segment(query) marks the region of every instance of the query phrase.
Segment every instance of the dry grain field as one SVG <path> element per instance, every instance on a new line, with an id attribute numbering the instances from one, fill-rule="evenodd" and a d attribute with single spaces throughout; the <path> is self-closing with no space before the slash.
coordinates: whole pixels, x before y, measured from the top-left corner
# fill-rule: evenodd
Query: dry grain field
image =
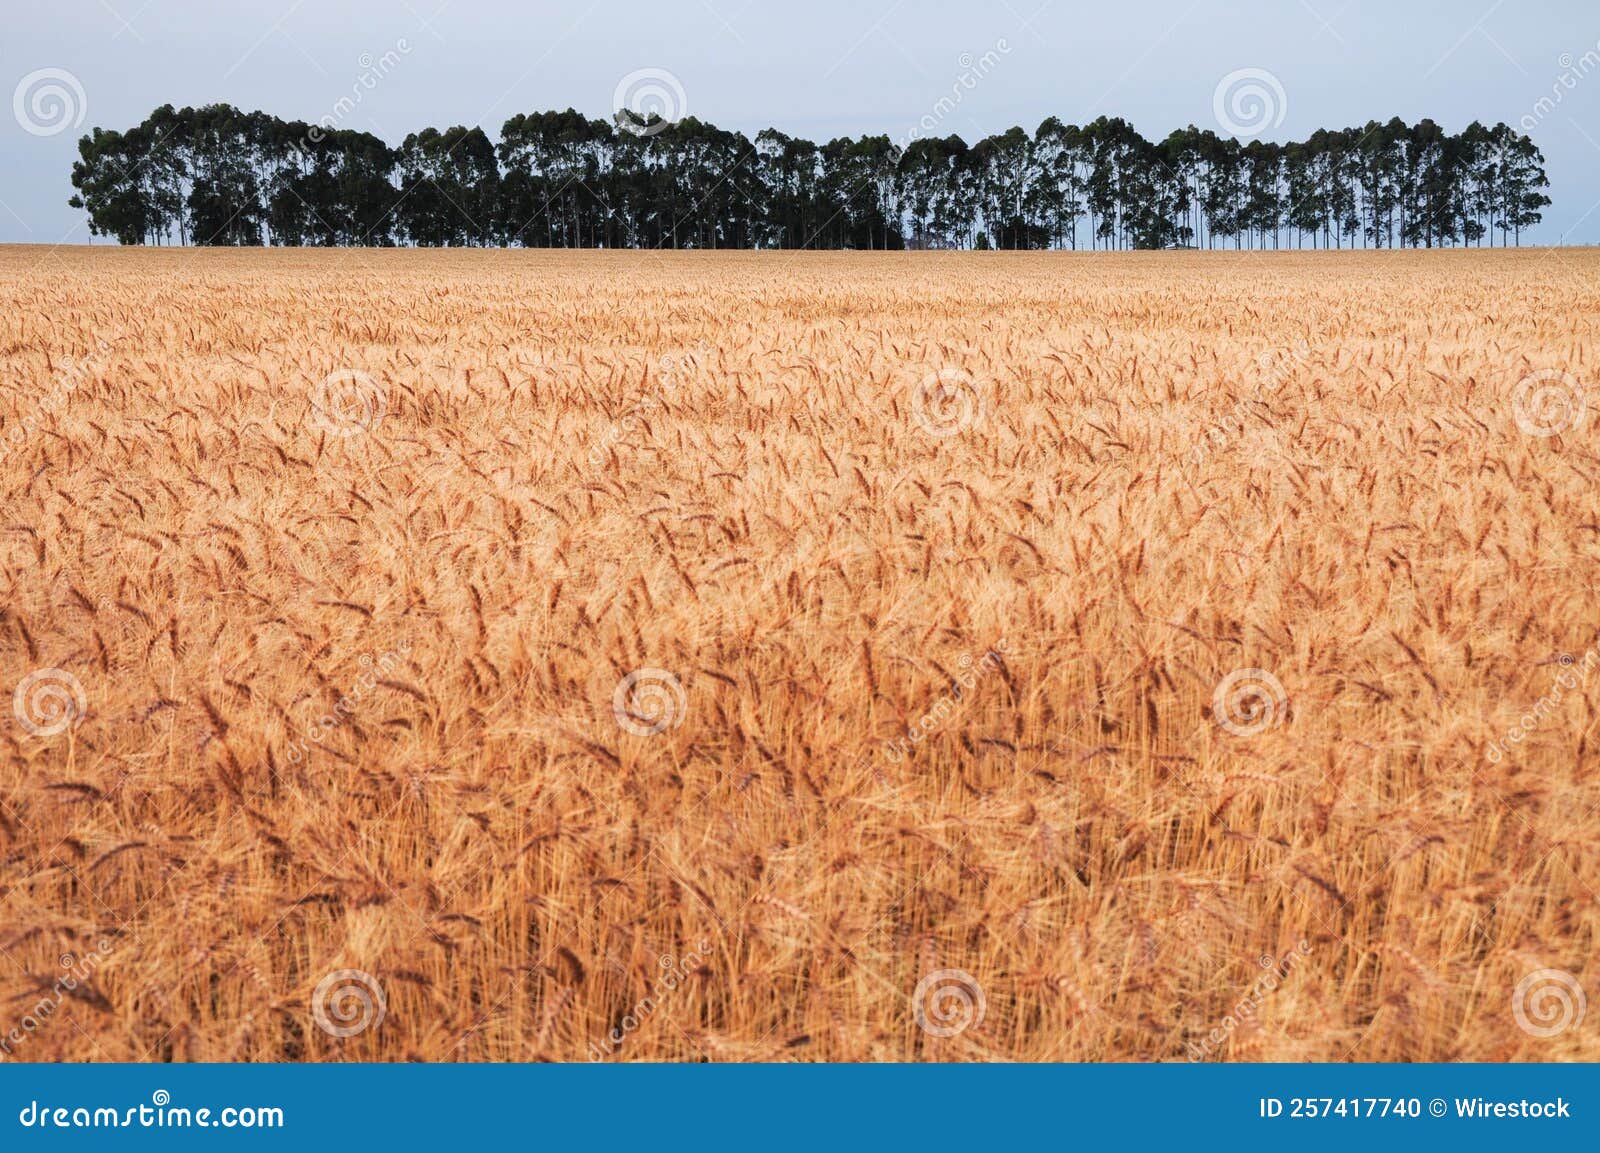
<path id="1" fill-rule="evenodd" d="M 1563 1060 L 1600 1058 L 1600 907 L 1599 257 L 1588 252 L 1317 254 L 679 254 L 88 250 L 0 250 L 0 674 L 0 1060 Z"/>

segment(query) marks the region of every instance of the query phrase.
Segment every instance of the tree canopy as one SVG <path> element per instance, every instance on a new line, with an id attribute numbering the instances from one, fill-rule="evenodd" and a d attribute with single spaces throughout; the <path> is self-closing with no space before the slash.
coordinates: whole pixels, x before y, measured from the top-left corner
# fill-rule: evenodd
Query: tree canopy
<path id="1" fill-rule="evenodd" d="M 1248 248 L 1433 247 L 1517 243 L 1549 203 L 1542 155 L 1530 138 L 1504 125 L 1471 124 L 1454 136 L 1429 119 L 1318 131 L 1301 143 L 1242 142 L 1191 126 L 1152 143 L 1122 119 L 1102 117 L 1082 127 L 1048 118 L 1031 135 L 1019 126 L 969 145 L 956 135 L 894 144 L 887 135 L 814 143 L 767 128 L 753 139 L 695 119 L 595 121 L 572 109 L 512 116 L 494 141 L 479 127 L 425 128 L 392 147 L 371 134 L 292 121 L 222 105 L 176 110 L 167 104 L 124 133 L 96 128 L 80 140 L 71 206 L 87 210 L 91 231 L 129 244 L 605 247 L 612 248 Z"/>

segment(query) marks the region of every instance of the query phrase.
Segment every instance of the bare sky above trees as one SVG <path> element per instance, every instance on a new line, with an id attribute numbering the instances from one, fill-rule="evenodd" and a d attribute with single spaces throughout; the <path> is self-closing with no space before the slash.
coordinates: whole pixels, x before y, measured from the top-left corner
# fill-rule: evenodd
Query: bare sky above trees
<path id="1" fill-rule="evenodd" d="M 682 111 L 752 135 L 767 125 L 817 140 L 872 131 L 900 141 L 919 127 L 974 140 L 1017 124 L 1031 132 L 1047 115 L 1082 123 L 1101 115 L 1123 116 L 1152 140 L 1187 124 L 1284 140 L 1373 120 L 1433 118 L 1452 132 L 1473 120 L 1502 121 L 1530 134 L 1545 154 L 1554 203 L 1525 243 L 1600 243 L 1600 14 L 1590 0 L 1449 3 L 1445 0 L 1145 0 L 1110 6 L 1055 1 L 819 0 L 800 6 L 745 0 L 690 0 L 668 7 L 618 0 L 523 4 L 497 0 L 275 0 L 226 6 L 200 0 L 28 0 L 8 6 L 0 82 L 13 107 L 0 118 L 0 242 L 87 243 L 84 214 L 67 206 L 76 138 L 95 126 L 125 130 L 158 106 L 219 102 L 374 133 L 394 144 L 419 126 L 480 125 L 493 135 L 513 113 L 570 107 L 607 118 L 626 79 L 648 69 L 671 74 L 667 97 Z"/>

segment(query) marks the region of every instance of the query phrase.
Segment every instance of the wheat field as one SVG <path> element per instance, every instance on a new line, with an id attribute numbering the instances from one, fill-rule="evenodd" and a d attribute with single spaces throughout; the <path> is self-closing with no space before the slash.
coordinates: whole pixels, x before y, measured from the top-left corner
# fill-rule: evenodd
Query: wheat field
<path id="1" fill-rule="evenodd" d="M 0 249 L 0 562 L 0 855 L 0 1060 L 706 1061 L 1600 1060 L 1596 1019 L 1583 1014 L 1600 972 L 1600 676 L 1600 394 L 1594 393 L 1600 256 L 1581 251 L 1300 254 L 913 254 L 192 251 Z"/>

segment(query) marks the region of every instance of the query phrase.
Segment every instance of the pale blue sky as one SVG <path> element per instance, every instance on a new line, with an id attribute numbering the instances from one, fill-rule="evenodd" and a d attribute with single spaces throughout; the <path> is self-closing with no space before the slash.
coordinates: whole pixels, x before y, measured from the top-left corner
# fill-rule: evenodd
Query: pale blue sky
<path id="1" fill-rule="evenodd" d="M 424 125 L 480 124 L 493 134 L 511 113 L 573 106 L 593 116 L 608 117 L 619 80 L 641 69 L 665 69 L 680 83 L 688 114 L 751 133 L 769 125 L 815 139 L 872 130 L 900 138 L 958 85 L 965 65 L 993 51 L 995 63 L 941 117 L 940 130 L 976 139 L 1018 123 L 1031 131 L 1047 114 L 1080 123 L 1101 114 L 1124 116 L 1152 139 L 1188 123 L 1219 128 L 1212 101 L 1222 78 L 1243 69 L 1265 69 L 1282 85 L 1282 121 L 1264 134 L 1281 140 L 1378 118 L 1432 116 L 1453 132 L 1473 119 L 1524 123 L 1546 154 L 1554 202 L 1532 243 L 1600 243 L 1600 10 L 1592 0 L 1382 0 L 1133 0 L 1118 4 L 1002 0 L 965 4 L 895 0 L 810 0 L 804 4 L 733 0 L 683 0 L 672 6 L 603 0 L 519 4 L 501 0 L 285 0 L 227 4 L 209 0 L 8 0 L 5 36 L 0 43 L 0 96 L 12 95 L 12 109 L 0 112 L 0 241 L 87 242 L 82 214 L 66 207 L 76 138 L 92 126 L 126 129 L 159 104 L 227 103 L 314 122 L 360 90 L 337 114 L 340 125 L 371 131 L 394 143 Z M 55 85 L 66 105 L 29 101 Z"/>

